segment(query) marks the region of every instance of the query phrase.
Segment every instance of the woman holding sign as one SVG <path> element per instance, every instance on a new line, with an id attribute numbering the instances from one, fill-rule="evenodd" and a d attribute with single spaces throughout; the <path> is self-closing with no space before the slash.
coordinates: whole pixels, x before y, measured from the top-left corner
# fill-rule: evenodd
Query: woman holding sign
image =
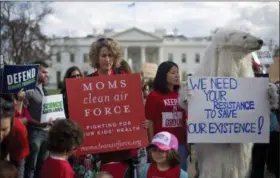
<path id="1" fill-rule="evenodd" d="M 185 172 L 187 169 L 187 153 L 186 134 L 187 136 L 186 127 L 186 123 L 187 115 L 185 111 L 178 105 L 178 92 L 180 85 L 180 80 L 179 69 L 176 63 L 169 61 L 167 61 L 160 64 L 157 71 L 156 76 L 154 80 L 154 89 L 148 96 L 146 102 L 145 108 L 145 112 L 146 116 L 150 122 L 149 135 L 151 139 L 153 135 L 159 132 L 165 131 L 169 132 L 173 134 L 178 138 L 179 143 L 179 147 L 180 161 L 181 167 Z"/>
<path id="2" fill-rule="evenodd" d="M 126 74 L 122 69 L 121 71 L 119 67 L 122 59 L 122 50 L 118 42 L 110 38 L 101 38 L 94 42 L 91 46 L 89 54 L 89 58 L 93 67 L 97 70 L 87 77 L 93 77 L 105 75 L 110 76 L 121 74 Z M 101 160 L 101 164 L 105 164 L 111 162 L 123 162 L 129 160 L 134 160 L 131 158 L 137 157 L 137 150 L 125 150 L 123 151 L 119 151 L 107 153 L 103 153 L 98 155 L 86 155 L 85 158 L 79 159 L 79 162 L 82 162 L 82 164 L 75 164 L 74 167 L 75 172 L 80 176 L 85 177 L 88 173 L 80 167 L 88 168 L 92 169 L 86 171 L 96 174 L 99 170 L 97 165 Z M 121 171 L 116 169 L 116 172 L 109 172 L 114 176 L 112 177 L 119 178 L 113 174 Z M 145 121 L 141 127 L 147 128 L 147 122 Z M 128 164 L 131 165 L 133 164 Z"/>

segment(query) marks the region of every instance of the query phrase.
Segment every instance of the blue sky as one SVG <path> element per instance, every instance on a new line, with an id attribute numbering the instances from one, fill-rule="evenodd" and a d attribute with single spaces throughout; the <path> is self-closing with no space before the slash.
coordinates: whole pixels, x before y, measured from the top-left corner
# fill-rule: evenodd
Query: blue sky
<path id="1" fill-rule="evenodd" d="M 85 36 L 92 33 L 92 29 L 95 28 L 100 32 L 105 28 L 110 27 L 115 28 L 115 31 L 120 31 L 135 26 L 146 31 L 154 31 L 155 28 L 164 28 L 171 33 L 173 28 L 178 28 L 180 33 L 189 37 L 194 36 L 208 36 L 212 30 L 218 27 L 230 26 L 238 28 L 248 29 L 250 32 L 263 38 L 272 38 L 278 42 L 279 36 L 279 2 L 190 2 L 136 2 L 134 7 L 130 8 L 128 6 L 132 2 L 54 2 L 49 5 L 53 8 L 54 13 L 46 18 L 43 24 L 43 30 L 46 35 L 67 36 Z"/>

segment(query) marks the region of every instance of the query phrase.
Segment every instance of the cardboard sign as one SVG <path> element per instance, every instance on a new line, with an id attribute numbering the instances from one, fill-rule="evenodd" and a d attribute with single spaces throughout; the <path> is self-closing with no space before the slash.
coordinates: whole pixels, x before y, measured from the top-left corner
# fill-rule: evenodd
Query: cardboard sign
<path id="1" fill-rule="evenodd" d="M 253 52 L 252 51 L 252 55 L 254 59 L 258 64 L 263 65 L 268 64 L 272 64 L 273 62 L 273 57 L 271 51 L 270 51 L 268 46 L 263 46 L 260 50 Z"/>
<path id="2" fill-rule="evenodd" d="M 158 68 L 157 64 L 153 63 L 144 63 L 142 66 L 142 70 L 141 70 L 143 74 L 144 79 L 145 78 L 154 78 L 156 76 L 157 68 Z"/>
<path id="3" fill-rule="evenodd" d="M 189 113 L 188 124 L 188 139 L 189 143 L 247 143 L 251 142 L 256 143 L 269 143 L 269 134 L 270 112 L 267 89 L 268 85 L 268 78 L 217 78 L 190 77 L 188 81 L 188 86 L 193 90 L 193 94 L 189 102 L 188 109 Z"/>
<path id="4" fill-rule="evenodd" d="M 269 67 L 269 77 L 270 81 L 275 82 L 276 82 L 280 81 L 279 76 L 279 64 L 280 66 L 279 56 L 275 56 L 274 59 L 273 65 L 272 63 Z"/>
<path id="5" fill-rule="evenodd" d="M 65 114 L 63 102 L 63 98 L 62 94 L 58 94 L 56 95 L 51 95 L 43 97 L 42 105 L 41 118 L 41 123 L 48 122 L 58 119 L 65 119 Z"/>
<path id="6" fill-rule="evenodd" d="M 95 77 L 90 77 L 75 79 L 67 79 L 66 82 L 68 101 L 68 106 L 70 118 L 78 123 L 83 128 L 84 134 L 84 142 L 78 150 L 77 155 L 115 151 L 122 150 L 145 147 L 148 143 L 147 130 L 140 126 L 145 119 L 144 110 L 144 106 L 142 96 L 140 74 L 131 74 L 129 75 L 101 76 Z"/>
<path id="7" fill-rule="evenodd" d="M 36 88 L 36 84 L 38 72 L 38 65 L 4 65 L 2 93 L 7 93 L 7 94 L 11 93 L 15 93 L 19 92 L 23 87 L 24 91 L 29 90 L 33 90 Z"/>

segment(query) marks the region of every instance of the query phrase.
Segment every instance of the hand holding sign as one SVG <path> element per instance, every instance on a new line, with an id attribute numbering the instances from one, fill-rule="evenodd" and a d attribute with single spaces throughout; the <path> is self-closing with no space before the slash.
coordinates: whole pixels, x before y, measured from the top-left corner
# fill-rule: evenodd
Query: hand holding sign
<path id="1" fill-rule="evenodd" d="M 51 123 L 58 118 L 65 118 L 64 107 L 63 102 L 63 98 L 61 94 L 57 94 L 59 95 L 52 95 L 43 97 L 42 106 L 41 123 Z"/>
<path id="2" fill-rule="evenodd" d="M 17 94 L 17 100 L 19 101 L 23 101 L 25 98 L 25 93 L 23 87 Z"/>

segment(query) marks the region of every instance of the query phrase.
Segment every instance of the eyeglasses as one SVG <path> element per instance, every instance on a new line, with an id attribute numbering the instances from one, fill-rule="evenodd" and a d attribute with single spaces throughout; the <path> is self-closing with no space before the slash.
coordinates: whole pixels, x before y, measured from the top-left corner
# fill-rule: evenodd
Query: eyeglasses
<path id="1" fill-rule="evenodd" d="M 81 77 L 81 74 L 76 74 L 78 75 L 71 75 L 70 78 L 76 78 Z"/>

